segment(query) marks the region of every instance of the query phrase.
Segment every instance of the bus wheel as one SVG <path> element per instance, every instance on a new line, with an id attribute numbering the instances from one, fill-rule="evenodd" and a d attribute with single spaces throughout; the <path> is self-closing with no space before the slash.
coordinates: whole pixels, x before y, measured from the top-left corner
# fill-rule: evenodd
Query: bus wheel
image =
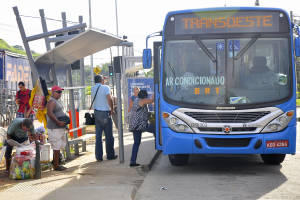
<path id="1" fill-rule="evenodd" d="M 170 154 L 168 155 L 170 163 L 174 166 L 180 166 L 188 164 L 189 155 L 187 154 Z"/>
<path id="2" fill-rule="evenodd" d="M 278 165 L 284 161 L 286 154 L 261 154 L 261 157 L 264 163 L 267 164 L 274 165 Z"/>

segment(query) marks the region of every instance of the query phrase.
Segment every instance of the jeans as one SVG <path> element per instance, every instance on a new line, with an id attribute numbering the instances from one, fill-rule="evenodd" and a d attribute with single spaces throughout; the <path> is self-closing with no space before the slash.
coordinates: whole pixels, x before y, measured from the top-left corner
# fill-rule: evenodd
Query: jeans
<path id="1" fill-rule="evenodd" d="M 103 160 L 103 156 L 102 137 L 102 133 L 104 130 L 106 145 L 106 154 L 108 159 L 112 158 L 115 156 L 114 147 L 114 140 L 112 132 L 112 122 L 111 117 L 108 111 L 99 111 L 95 110 L 95 115 L 96 135 L 96 141 L 95 152 L 95 156 L 97 160 Z"/>
<path id="2" fill-rule="evenodd" d="M 131 164 L 135 164 L 136 162 L 138 151 L 141 141 L 142 131 L 133 131 L 133 135 L 134 143 L 132 149 L 131 159 L 130 162 Z M 153 132 L 155 132 L 155 128 L 153 124 L 149 124 L 146 129 L 145 132 L 155 133 Z"/>

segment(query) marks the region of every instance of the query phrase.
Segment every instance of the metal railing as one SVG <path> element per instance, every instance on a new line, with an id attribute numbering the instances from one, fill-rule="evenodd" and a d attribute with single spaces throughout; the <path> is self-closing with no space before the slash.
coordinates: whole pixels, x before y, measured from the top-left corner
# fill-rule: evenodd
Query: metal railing
<path id="1" fill-rule="evenodd" d="M 17 106 L 15 102 L 15 97 L 17 89 L 16 88 L 17 83 L 15 82 L 10 82 L 10 83 L 9 87 L 6 81 L 5 83 L 3 80 L 0 80 L 0 126 L 4 127 L 5 126 L 9 125 L 14 118 L 15 118 L 17 109 Z"/>

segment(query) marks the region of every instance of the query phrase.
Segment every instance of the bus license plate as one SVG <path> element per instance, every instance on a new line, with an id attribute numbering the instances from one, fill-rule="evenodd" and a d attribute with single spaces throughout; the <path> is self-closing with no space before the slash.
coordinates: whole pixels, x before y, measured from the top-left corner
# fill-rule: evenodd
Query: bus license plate
<path id="1" fill-rule="evenodd" d="M 273 148 L 288 147 L 289 145 L 289 144 L 288 140 L 274 140 L 272 141 L 266 141 L 266 147 L 269 148 Z"/>

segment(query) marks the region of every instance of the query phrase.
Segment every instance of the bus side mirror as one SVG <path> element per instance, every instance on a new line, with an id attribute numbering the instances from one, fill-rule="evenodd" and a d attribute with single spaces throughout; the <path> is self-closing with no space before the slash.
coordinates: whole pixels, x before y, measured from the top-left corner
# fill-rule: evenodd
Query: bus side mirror
<path id="1" fill-rule="evenodd" d="M 145 69 L 149 69 L 151 68 L 152 60 L 152 56 L 151 49 L 144 49 L 143 52 L 143 68 Z"/>
<path id="2" fill-rule="evenodd" d="M 300 57 L 300 37 L 296 37 L 295 40 L 295 53 L 296 57 Z"/>

